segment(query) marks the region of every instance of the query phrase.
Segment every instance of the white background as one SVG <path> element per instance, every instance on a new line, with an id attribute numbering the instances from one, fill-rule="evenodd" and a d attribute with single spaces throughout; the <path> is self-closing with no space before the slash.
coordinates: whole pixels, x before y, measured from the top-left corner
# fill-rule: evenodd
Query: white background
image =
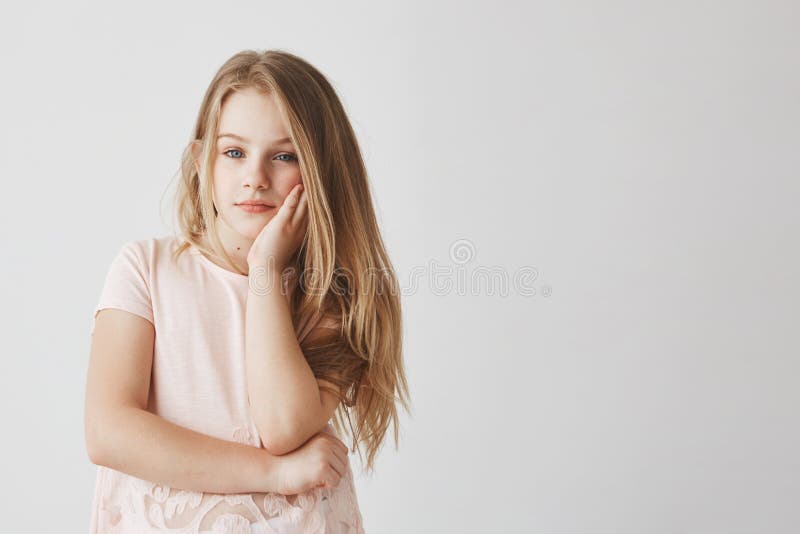
<path id="1" fill-rule="evenodd" d="M 404 291 L 405 355 L 414 413 L 403 415 L 399 450 L 387 441 L 372 479 L 356 473 L 357 492 L 368 533 L 512 532 L 563 533 L 787 533 L 800 531 L 798 264 L 800 129 L 800 12 L 795 1 L 585 2 L 223 2 L 20 2 L 4 4 L 0 16 L 1 92 L 2 286 L 3 530 L 10 532 L 83 532 L 88 530 L 95 471 L 84 450 L 83 405 L 91 315 L 110 261 L 122 243 L 172 232 L 172 180 L 203 94 L 217 67 L 238 50 L 280 48 L 302 55 L 329 77 L 351 117 L 367 162 L 379 221 Z M 450 281 L 484 266 L 509 275 L 535 268 L 534 295 L 430 286 L 431 277 L 412 288 L 411 274 L 432 264 L 451 269 Z M 473 255 L 451 257 L 451 245 L 462 239 Z"/>

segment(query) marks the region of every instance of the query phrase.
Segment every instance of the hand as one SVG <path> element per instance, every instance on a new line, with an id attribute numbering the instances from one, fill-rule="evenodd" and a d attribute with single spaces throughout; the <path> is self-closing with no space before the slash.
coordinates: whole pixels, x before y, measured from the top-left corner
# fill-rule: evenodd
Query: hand
<path id="1" fill-rule="evenodd" d="M 248 253 L 247 260 L 249 268 L 265 265 L 279 273 L 283 270 L 294 252 L 298 249 L 304 238 L 307 226 L 307 198 L 302 183 L 296 185 L 286 197 L 275 215 L 264 227 L 254 241 Z"/>
<path id="2" fill-rule="evenodd" d="M 277 457 L 281 460 L 277 468 L 277 481 L 278 493 L 286 495 L 295 495 L 316 487 L 333 488 L 337 486 L 347 470 L 349 463 L 347 446 L 337 437 L 333 434 L 323 430 L 314 435 L 303 445 L 290 453 Z"/>

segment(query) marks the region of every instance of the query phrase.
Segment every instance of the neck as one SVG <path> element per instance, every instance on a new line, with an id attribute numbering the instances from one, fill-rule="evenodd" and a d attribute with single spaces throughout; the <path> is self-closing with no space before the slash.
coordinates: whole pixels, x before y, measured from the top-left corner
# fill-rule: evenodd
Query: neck
<path id="1" fill-rule="evenodd" d="M 247 256 L 254 241 L 253 240 L 234 231 L 230 228 L 218 217 L 216 218 L 218 234 L 226 253 L 237 267 L 243 272 L 247 273 L 249 269 L 247 261 Z M 228 270 L 232 269 L 222 257 L 208 258 L 220 266 Z M 206 234 L 200 239 L 204 246 L 213 250 L 208 236 Z"/>

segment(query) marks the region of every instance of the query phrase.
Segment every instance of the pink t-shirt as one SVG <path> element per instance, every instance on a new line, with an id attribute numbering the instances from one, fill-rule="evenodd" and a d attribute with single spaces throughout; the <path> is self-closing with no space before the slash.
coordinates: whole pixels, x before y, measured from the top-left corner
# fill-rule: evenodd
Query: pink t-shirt
<path id="1" fill-rule="evenodd" d="M 171 252 L 183 241 L 174 235 L 127 242 L 114 258 L 107 273 L 101 295 L 92 317 L 92 334 L 97 312 L 105 308 L 122 309 L 147 319 L 156 327 L 151 383 L 147 410 L 183 427 L 218 438 L 263 447 L 249 409 L 246 384 L 244 333 L 248 277 L 227 270 L 210 261 L 193 246 L 180 255 L 177 265 L 171 261 Z M 347 471 L 334 489 L 316 488 L 289 500 L 283 495 L 271 493 L 225 494 L 191 492 L 152 483 L 103 466 L 98 466 L 91 523 L 91 534 L 152 532 L 208 533 L 358 533 L 363 532 L 362 519 L 356 497 L 351 467 Z M 302 341 L 314 325 L 298 325 L 298 338 Z M 337 435 L 330 422 L 325 430 Z"/>

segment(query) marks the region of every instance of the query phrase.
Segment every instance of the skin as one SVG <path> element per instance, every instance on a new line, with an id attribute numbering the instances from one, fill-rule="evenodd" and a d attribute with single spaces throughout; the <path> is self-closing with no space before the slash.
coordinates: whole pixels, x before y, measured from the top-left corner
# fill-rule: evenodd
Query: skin
<path id="1" fill-rule="evenodd" d="M 297 155 L 291 141 L 283 141 L 289 134 L 273 98 L 253 88 L 247 88 L 229 95 L 221 110 L 219 134 L 233 133 L 246 140 L 229 137 L 218 138 L 214 156 L 212 197 L 218 213 L 217 219 L 219 235 L 226 253 L 242 271 L 247 272 L 252 264 L 265 262 L 270 256 L 277 260 L 275 266 L 280 268 L 301 243 L 307 221 L 305 193 L 290 199 L 290 194 L 302 181 Z M 295 205 L 286 208 L 296 208 L 293 219 L 290 233 L 280 224 L 268 225 L 276 217 L 287 198 Z M 262 213 L 249 213 L 234 204 L 247 199 L 263 200 L 277 207 Z M 220 258 L 208 258 L 222 267 L 228 269 Z M 251 248 L 258 238 L 258 245 L 250 256 Z"/>
<path id="2" fill-rule="evenodd" d="M 300 442 L 295 433 L 279 442 L 285 455 L 279 456 L 259 448 L 214 438 L 173 424 L 147 411 L 155 336 L 154 324 L 143 318 L 123 310 L 107 308 L 98 313 L 93 334 L 86 388 L 85 429 L 87 450 L 94 463 L 173 487 L 218 493 L 276 492 L 291 496 L 314 487 L 335 487 L 347 470 L 347 446 L 331 434 L 319 432 Z M 287 132 L 271 99 L 250 89 L 231 96 L 223 109 L 221 132 L 233 132 L 248 138 L 247 143 L 223 137 L 217 147 L 218 152 L 239 149 L 222 156 L 216 155 L 213 193 L 219 214 L 219 229 L 226 251 L 240 266 L 247 266 L 249 252 L 254 251 L 253 260 L 269 257 L 287 258 L 299 243 L 304 231 L 303 198 L 289 194 L 302 180 L 291 144 L 275 145 L 274 140 L 286 137 Z M 288 313 L 287 302 L 274 299 L 272 295 L 249 303 L 259 302 L 258 309 L 248 317 L 263 325 L 272 312 L 285 328 Z M 259 198 L 282 207 L 263 214 L 248 214 L 233 204 L 247 198 Z M 287 335 L 289 362 L 306 362 L 293 351 L 297 340 Z M 307 389 L 300 389 L 303 395 L 319 392 L 308 382 L 302 382 Z M 257 359 L 268 365 L 269 360 L 256 353 Z M 286 375 L 292 380 L 304 374 L 294 375 L 290 372 Z M 283 345 L 276 345 L 272 350 L 287 350 Z"/>
<path id="3" fill-rule="evenodd" d="M 251 280 L 246 309 L 245 342 L 249 398 L 255 422 L 265 447 L 273 454 L 282 455 L 297 449 L 327 425 L 340 402 L 335 395 L 320 389 L 321 385 L 337 388 L 333 383 L 316 379 L 302 352 L 295 334 L 287 298 L 279 283 L 289 259 L 301 244 L 308 225 L 307 197 L 304 190 L 298 161 L 285 124 L 272 97 L 252 88 L 230 94 L 223 105 L 213 166 L 213 200 L 216 208 L 220 238 L 227 253 L 238 267 L 249 274 Z M 248 213 L 235 204 L 246 199 L 260 199 L 277 207 L 262 213 Z M 244 139 L 223 136 L 230 133 Z M 208 258 L 226 268 L 218 259 Z M 310 340 L 318 333 L 312 330 Z M 346 463 L 346 453 L 340 460 Z"/>

